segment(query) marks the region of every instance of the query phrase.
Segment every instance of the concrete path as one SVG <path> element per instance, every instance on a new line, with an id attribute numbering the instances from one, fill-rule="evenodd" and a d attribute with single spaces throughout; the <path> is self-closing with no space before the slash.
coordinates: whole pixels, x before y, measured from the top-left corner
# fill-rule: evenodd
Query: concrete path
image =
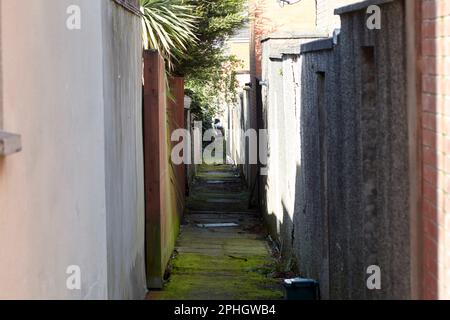
<path id="1" fill-rule="evenodd" d="M 149 299 L 198 300 L 206 300 L 229 299 L 235 300 L 256 299 L 282 299 L 283 295 L 279 280 L 272 278 L 276 267 L 275 262 L 271 255 L 264 228 L 261 220 L 258 214 L 247 209 L 248 205 L 248 193 L 244 189 L 237 171 L 232 166 L 202 166 L 187 202 L 187 212 L 176 249 L 176 256 L 172 261 L 170 278 L 163 291 L 150 293 Z M 223 227 L 207 227 L 207 224 L 230 223 L 237 226 Z"/>

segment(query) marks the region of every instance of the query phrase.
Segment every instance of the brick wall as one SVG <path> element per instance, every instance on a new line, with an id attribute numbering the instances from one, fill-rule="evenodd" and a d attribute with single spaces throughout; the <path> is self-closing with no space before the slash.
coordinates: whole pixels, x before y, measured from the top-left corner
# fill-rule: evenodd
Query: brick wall
<path id="1" fill-rule="evenodd" d="M 423 299 L 450 299 L 450 293 L 450 0 L 421 0 L 422 44 L 422 122 L 423 178 L 422 188 L 423 194 L 422 210 L 423 218 Z"/>

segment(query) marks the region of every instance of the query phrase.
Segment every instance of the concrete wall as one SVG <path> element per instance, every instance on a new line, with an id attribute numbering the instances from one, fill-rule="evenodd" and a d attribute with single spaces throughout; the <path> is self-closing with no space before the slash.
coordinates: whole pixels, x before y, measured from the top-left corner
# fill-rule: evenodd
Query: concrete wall
<path id="1" fill-rule="evenodd" d="M 143 271 L 142 185 L 137 177 L 142 169 L 138 153 L 130 154 L 140 149 L 139 133 L 140 87 L 141 71 L 139 67 L 138 42 L 130 33 L 137 30 L 139 19 L 125 13 L 110 1 L 79 0 L 75 3 L 81 7 L 82 29 L 71 31 L 66 28 L 67 8 L 75 2 L 67 0 L 38 0 L 27 3 L 26 7 L 13 0 L 2 0 L 0 21 L 2 45 L 1 58 L 3 84 L 4 128 L 22 135 L 23 152 L 0 160 L 0 239 L 2 246 L 0 253 L 0 298 L 64 299 L 142 298 L 144 294 Z M 72 264 L 81 267 L 81 290 L 69 291 L 66 286 L 66 268 Z M 120 36 L 120 26 L 130 28 Z M 114 206 L 110 201 L 116 196 Z"/>
<path id="2" fill-rule="evenodd" d="M 106 188 L 108 271 L 108 299 L 139 299 L 143 297 L 146 291 L 145 282 L 145 259 L 144 254 L 145 234 L 144 181 L 142 127 L 142 58 L 141 21 L 137 16 L 111 1 L 101 1 L 102 7 L 103 61 L 103 87 L 105 127 Z"/>
<path id="3" fill-rule="evenodd" d="M 313 43 L 303 46 L 301 73 L 301 101 L 300 122 L 301 132 L 300 139 L 301 149 L 300 153 L 301 163 L 297 173 L 297 186 L 298 194 L 296 198 L 294 223 L 295 227 L 294 251 L 299 262 L 299 270 L 303 275 L 320 280 L 322 294 L 324 298 L 348 298 L 346 290 L 349 283 L 340 283 L 352 277 L 351 273 L 338 274 L 350 265 L 349 257 L 342 254 L 342 243 L 335 244 L 335 235 L 347 234 L 343 221 L 337 215 L 343 211 L 339 196 L 343 179 L 339 174 L 343 164 L 340 160 L 343 152 L 338 144 L 343 124 L 342 111 L 340 101 L 339 55 L 339 50 L 333 51 L 333 43 L 331 39 L 324 39 Z M 354 149 L 345 153 L 355 153 Z"/>
<path id="4" fill-rule="evenodd" d="M 300 48 L 301 44 L 320 37 L 321 35 L 312 33 L 303 36 L 288 38 L 272 36 L 262 42 L 263 49 L 262 66 L 262 81 L 266 84 L 262 85 L 262 128 L 267 129 L 268 137 L 267 146 L 268 152 L 266 174 L 259 177 L 261 188 L 262 209 L 270 228 L 272 234 L 280 243 L 283 255 L 287 258 L 286 264 L 291 263 L 293 241 L 292 237 L 295 200 L 298 195 L 296 189 L 297 170 L 300 166 L 300 77 L 301 66 Z"/>
<path id="5" fill-rule="evenodd" d="M 328 195 L 329 199 L 334 199 L 343 207 L 332 206 L 329 214 L 331 251 L 337 253 L 336 262 L 343 253 L 348 265 L 341 270 L 330 271 L 331 294 L 346 296 L 350 298 L 389 298 L 394 299 L 410 297 L 410 269 L 409 196 L 408 118 L 406 104 L 406 58 L 404 49 L 406 45 L 404 2 L 399 0 L 384 4 L 379 1 L 368 1 L 358 7 L 349 7 L 341 12 L 342 28 L 339 44 L 340 95 L 341 123 L 337 144 L 338 150 L 337 166 L 331 166 L 330 172 L 340 173 L 336 192 Z M 369 265 L 379 265 L 382 271 L 382 290 L 368 291 L 365 285 L 366 270 Z M 372 4 L 379 4 L 382 10 L 382 29 L 370 31 L 366 26 L 366 8 Z M 341 284 L 339 289 L 334 289 L 334 280 Z M 330 256 L 330 267 L 334 264 Z M 332 234 L 337 226 L 337 232 Z"/>
<path id="6" fill-rule="evenodd" d="M 336 46 L 330 38 L 301 44 L 297 53 L 293 51 L 293 40 L 271 39 L 263 41 L 262 77 L 265 83 L 262 90 L 264 127 L 269 129 L 269 148 L 268 175 L 263 180 L 265 202 L 263 207 L 272 232 L 278 239 L 286 262 L 296 261 L 301 276 L 319 280 L 323 298 L 346 299 L 387 299 L 410 298 L 410 255 L 408 115 L 406 105 L 406 57 L 402 49 L 406 45 L 403 0 L 384 3 L 374 1 L 382 7 L 382 30 L 369 31 L 366 27 L 365 10 L 371 1 L 360 7 L 348 7 L 342 11 L 342 32 Z M 372 265 L 380 265 L 382 289 L 371 291 L 366 288 L 367 268 Z"/>
<path id="7" fill-rule="evenodd" d="M 334 67 L 336 58 L 331 51 L 324 50 L 312 55 L 304 53 L 302 57 L 300 85 L 301 89 L 300 98 L 301 102 L 300 119 L 300 164 L 297 168 L 294 226 L 294 251 L 299 263 L 299 271 L 303 275 L 320 280 L 322 298 L 330 298 L 330 279 L 334 270 L 340 270 L 346 262 L 345 258 L 331 260 L 329 247 L 331 230 L 338 233 L 339 224 L 331 224 L 330 212 L 337 212 L 339 205 L 338 201 L 327 195 L 340 189 L 335 178 L 339 170 L 336 160 L 338 150 L 336 144 L 337 131 L 339 123 L 336 118 L 339 114 L 337 101 L 339 92 L 337 75 Z M 316 41 L 326 48 L 333 46 L 330 39 Z M 333 291 L 340 287 L 337 282 L 333 282 Z M 337 294 L 331 296 L 335 298 L 345 298 Z M 347 274 L 342 276 L 346 278 L 351 276 Z"/>

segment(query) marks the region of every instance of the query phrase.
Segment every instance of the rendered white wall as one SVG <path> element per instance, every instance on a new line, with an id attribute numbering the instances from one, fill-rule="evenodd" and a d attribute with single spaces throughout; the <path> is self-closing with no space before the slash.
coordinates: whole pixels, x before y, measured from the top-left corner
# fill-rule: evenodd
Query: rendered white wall
<path id="1" fill-rule="evenodd" d="M 84 8 L 82 30 L 70 31 L 66 28 L 66 9 L 74 1 L 64 0 L 36 0 L 27 2 L 26 6 L 16 0 L 2 0 L 1 4 L 4 128 L 21 134 L 24 148 L 21 153 L 0 160 L 0 298 L 106 298 L 106 256 L 105 199 L 104 134 L 102 83 L 102 63 L 100 1 L 80 1 Z M 69 291 L 66 287 L 66 268 L 70 265 L 80 265 L 82 272 L 82 291 Z"/>
<path id="2" fill-rule="evenodd" d="M 13 299 L 142 299 L 145 293 L 144 252 L 144 215 L 141 114 L 141 58 L 139 32 L 135 38 L 129 35 L 139 31 L 139 19 L 110 0 L 29 0 L 26 5 L 16 0 L 0 0 L 2 86 L 4 115 L 4 129 L 22 135 L 23 152 L 0 159 L 0 298 Z M 66 268 L 70 265 L 81 266 L 81 291 L 71 291 L 66 288 Z M 81 30 L 70 31 L 66 28 L 67 8 L 74 4 L 81 8 Z"/>
<path id="3" fill-rule="evenodd" d="M 144 177 L 142 129 L 142 52 L 141 21 L 137 16 L 125 10 L 112 1 L 102 0 L 103 24 L 103 47 L 105 122 L 106 177 L 106 192 L 108 255 L 108 299 L 141 299 L 145 296 L 146 290 L 144 244 L 145 246 L 145 222 Z"/>

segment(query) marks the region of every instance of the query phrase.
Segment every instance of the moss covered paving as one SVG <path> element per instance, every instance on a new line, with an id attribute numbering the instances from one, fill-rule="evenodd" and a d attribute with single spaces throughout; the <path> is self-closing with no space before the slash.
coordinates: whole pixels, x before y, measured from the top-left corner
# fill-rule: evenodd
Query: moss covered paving
<path id="1" fill-rule="evenodd" d="M 194 185 L 188 204 L 191 211 L 185 216 L 186 223 L 182 228 L 177 244 L 177 249 L 169 269 L 170 275 L 162 291 L 151 293 L 150 299 L 191 300 L 214 300 L 219 299 L 242 300 L 253 299 L 258 300 L 283 299 L 283 294 L 279 279 L 274 279 L 275 263 L 266 240 L 266 233 L 259 216 L 253 212 L 247 210 L 248 194 L 243 187 L 240 179 L 234 169 L 228 166 L 201 167 L 199 177 Z M 239 226 L 228 228 L 200 228 L 198 224 L 219 223 L 230 223 L 231 222 Z M 217 181 L 222 179 L 227 182 L 228 188 L 223 184 L 216 183 L 212 185 L 207 184 L 212 180 Z M 227 199 L 235 199 L 232 203 Z"/>
<path id="2" fill-rule="evenodd" d="M 199 300 L 222 299 L 240 300 L 253 299 L 279 299 L 283 297 L 277 280 L 270 278 L 270 274 L 273 269 L 270 265 L 265 257 L 251 257 L 246 260 L 222 255 L 216 257 L 208 255 L 193 253 L 185 253 L 179 255 L 174 261 L 172 274 L 163 292 L 160 293 L 160 299 L 179 299 L 186 300 L 190 299 Z"/>

